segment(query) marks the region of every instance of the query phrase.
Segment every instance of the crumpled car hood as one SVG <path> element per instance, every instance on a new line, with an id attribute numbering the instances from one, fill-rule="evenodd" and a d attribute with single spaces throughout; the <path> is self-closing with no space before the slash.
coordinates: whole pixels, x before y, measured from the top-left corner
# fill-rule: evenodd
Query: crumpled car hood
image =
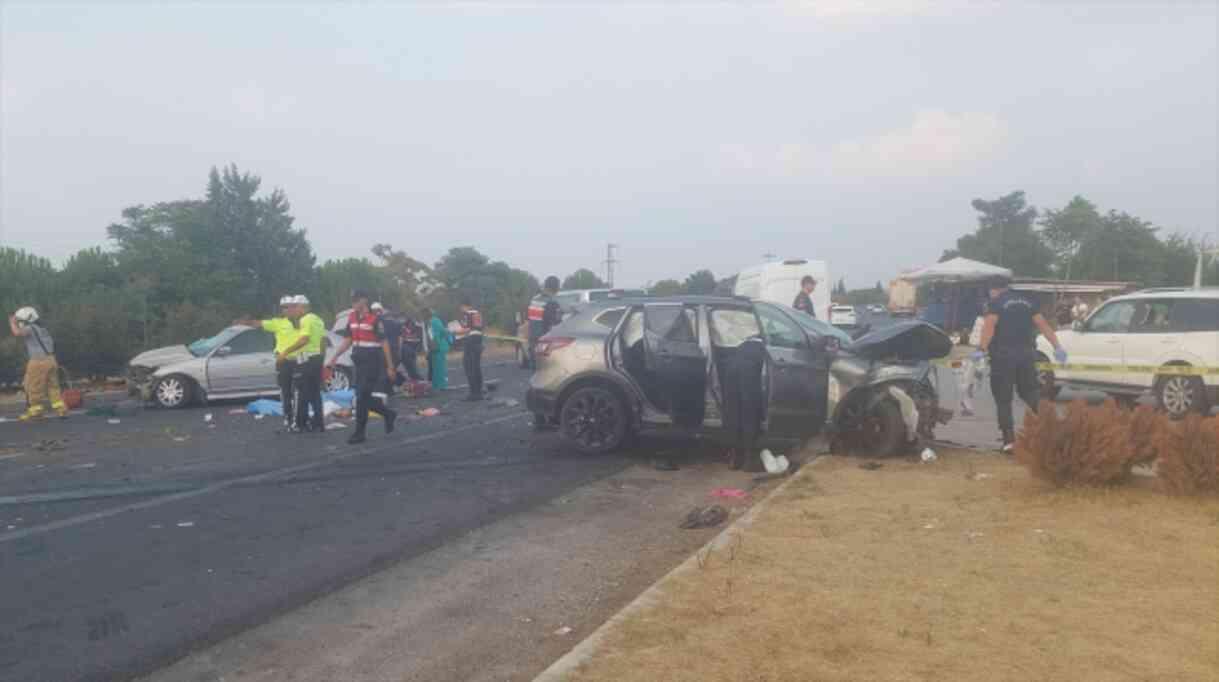
<path id="1" fill-rule="evenodd" d="M 194 358 L 185 345 L 176 345 L 150 350 L 139 354 L 130 361 L 130 365 L 154 369 L 192 359 Z"/>
<path id="2" fill-rule="evenodd" d="M 873 360 L 895 358 L 911 361 L 928 360 L 945 357 L 952 351 L 952 340 L 937 327 L 926 322 L 915 320 L 901 322 L 867 333 L 843 349 L 853 355 Z"/>

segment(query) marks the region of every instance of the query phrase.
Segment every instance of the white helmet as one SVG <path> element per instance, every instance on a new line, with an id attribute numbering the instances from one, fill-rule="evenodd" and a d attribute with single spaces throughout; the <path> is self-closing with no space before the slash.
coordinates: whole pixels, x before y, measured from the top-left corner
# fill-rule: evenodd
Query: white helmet
<path id="1" fill-rule="evenodd" d="M 279 304 L 281 307 L 293 305 L 295 302 L 295 297 L 291 295 L 286 295 L 280 298 Z"/>
<path id="2" fill-rule="evenodd" d="M 14 315 L 17 321 L 26 324 L 31 324 L 35 322 L 39 319 L 39 315 L 36 309 L 27 305 L 17 310 Z"/>
<path id="3" fill-rule="evenodd" d="M 384 311 L 384 306 L 379 302 L 375 302 L 371 304 L 370 309 L 373 311 Z"/>
<path id="4" fill-rule="evenodd" d="M 310 302 L 307 296 L 303 295 L 298 295 L 293 297 L 293 303 L 297 305 L 310 305 Z"/>

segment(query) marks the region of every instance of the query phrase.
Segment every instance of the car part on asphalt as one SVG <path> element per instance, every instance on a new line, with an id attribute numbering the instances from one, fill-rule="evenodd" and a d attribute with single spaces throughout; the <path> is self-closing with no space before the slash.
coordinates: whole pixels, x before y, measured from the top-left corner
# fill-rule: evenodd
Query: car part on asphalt
<path id="1" fill-rule="evenodd" d="M 724 522 L 729 516 L 728 510 L 718 504 L 705 507 L 697 507 L 691 510 L 679 525 L 680 529 L 696 529 L 716 527 Z"/>

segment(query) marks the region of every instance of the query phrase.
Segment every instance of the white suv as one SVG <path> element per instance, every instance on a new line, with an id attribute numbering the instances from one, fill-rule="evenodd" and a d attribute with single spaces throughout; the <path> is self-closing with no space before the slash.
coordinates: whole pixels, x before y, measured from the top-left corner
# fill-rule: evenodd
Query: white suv
<path id="1" fill-rule="evenodd" d="M 1176 418 L 1194 410 L 1207 415 L 1219 400 L 1219 350 L 1219 288 L 1197 289 L 1152 289 L 1110 299 L 1071 331 L 1058 331 L 1061 343 L 1069 355 L 1068 368 L 1042 373 L 1043 390 L 1051 395 L 1056 392 L 1059 384 L 1104 391 L 1120 399 L 1136 398 L 1148 390 L 1153 391 L 1161 408 Z M 1156 374 L 1154 369 L 1167 366 L 1199 369 L 1198 374 L 1182 373 Z M 1039 361 L 1046 362 L 1053 350 L 1044 338 L 1038 338 Z M 1094 369 L 1077 365 L 1094 365 Z"/>

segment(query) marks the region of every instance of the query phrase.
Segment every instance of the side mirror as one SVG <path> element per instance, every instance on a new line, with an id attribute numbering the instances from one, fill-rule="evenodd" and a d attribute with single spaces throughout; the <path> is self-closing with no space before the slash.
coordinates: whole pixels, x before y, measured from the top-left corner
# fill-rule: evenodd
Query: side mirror
<path id="1" fill-rule="evenodd" d="M 227 346 L 222 346 L 215 350 L 215 355 L 218 357 L 224 357 L 229 356 L 232 352 L 231 347 Z"/>

